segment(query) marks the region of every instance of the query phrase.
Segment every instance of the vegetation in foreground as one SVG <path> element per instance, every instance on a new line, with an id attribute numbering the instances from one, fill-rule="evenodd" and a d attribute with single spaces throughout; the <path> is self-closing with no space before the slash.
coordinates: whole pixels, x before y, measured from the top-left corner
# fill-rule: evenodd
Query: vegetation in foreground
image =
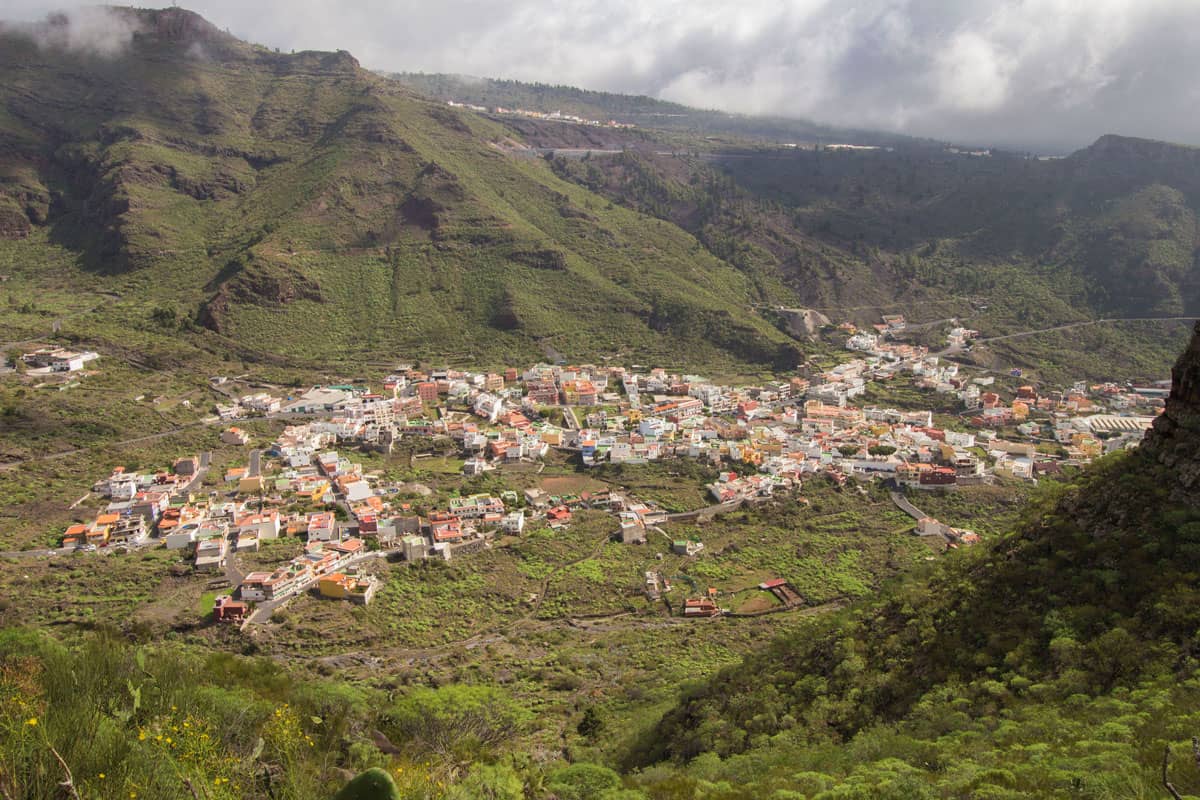
<path id="1" fill-rule="evenodd" d="M 576 702 L 571 746 L 530 759 L 523 755 L 549 708 L 512 681 L 476 668 L 402 681 L 344 681 L 332 673 L 320 678 L 273 660 L 221 653 L 182 642 L 141 646 L 109 630 L 54 640 L 45 633 L 9 630 L 4 637 L 4 775 L 16 797 L 49 797 L 64 774 L 56 750 L 88 797 L 170 797 L 190 783 L 211 797 L 329 797 L 356 771 L 377 765 L 394 777 L 400 797 L 843 798 L 1157 796 L 1164 747 L 1183 744 L 1196 728 L 1200 681 L 1189 645 L 1196 629 L 1186 555 L 1200 518 L 1171 498 L 1171 482 L 1159 464 L 1139 452 L 1099 463 L 1079 484 L 1046 490 L 1012 534 L 908 578 L 848 610 L 804 622 L 757 655 L 686 691 L 682 703 L 659 722 L 636 710 L 640 703 Z M 1200 783 L 1196 767 L 1181 757 L 1171 773 L 1181 787 Z"/>
<path id="2" fill-rule="evenodd" d="M 570 746 L 531 759 L 517 743 L 540 724 L 545 707 L 523 702 L 515 682 L 481 674 L 407 684 L 307 680 L 297 666 L 175 644 L 138 645 L 104 630 L 59 642 L 44 632 L 6 631 L 0 668 L 0 784 L 11 797 L 49 797 L 65 777 L 97 797 L 178 796 L 181 786 L 214 797 L 329 797 L 357 771 L 375 766 L 393 776 L 400 797 L 607 798 L 755 798 L 1154 797 L 1167 776 L 1175 786 L 1200 786 L 1200 767 L 1171 757 L 1200 726 L 1195 551 L 1200 545 L 1197 457 L 1200 441 L 1200 330 L 1178 365 L 1166 412 L 1142 449 L 1101 460 L 1071 484 L 1052 485 L 1031 505 L 1014 531 L 884 587 L 878 597 L 803 623 L 760 652 L 683 691 L 680 702 L 655 721 L 596 701 L 581 704 Z"/>

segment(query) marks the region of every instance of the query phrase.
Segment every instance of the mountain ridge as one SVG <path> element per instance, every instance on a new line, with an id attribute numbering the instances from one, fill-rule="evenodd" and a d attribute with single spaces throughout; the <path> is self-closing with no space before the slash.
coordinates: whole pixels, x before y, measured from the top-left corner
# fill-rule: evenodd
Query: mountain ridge
<path id="1" fill-rule="evenodd" d="M 795 367 L 813 346 L 790 335 L 776 308 L 814 307 L 864 325 L 889 312 L 951 317 L 996 335 L 1100 317 L 1180 316 L 1200 308 L 1200 167 L 1162 165 L 1116 137 L 1069 158 L 1044 163 L 1008 154 L 977 158 L 925 144 L 866 151 L 783 149 L 737 139 L 736 147 L 680 131 L 603 129 L 460 111 L 364 69 L 347 52 L 283 54 L 234 39 L 188 11 L 116 10 L 129 34 L 123 50 L 109 54 L 39 43 L 26 32 L 6 29 L 0 67 L 0 244 L 29 269 L 29 291 L 46 291 L 50 273 L 31 266 L 70 259 L 86 275 L 54 273 L 55 284 L 96 276 L 112 291 L 128 291 L 132 319 L 169 306 L 194 326 L 183 334 L 204 347 L 317 364 L 408 350 L 416 357 L 504 359 L 561 353 L 572 359 L 637 354 L 636 360 L 712 360 L 729 369 Z M 1091 336 L 1064 347 L 979 353 L 1062 379 L 1068 364 L 1084 363 L 1088 377 L 1118 378 L 1088 356 L 1099 347 Z M 1133 329 L 1122 374 L 1150 378 L 1166 367 L 1172 346 L 1153 329 Z M 593 139 L 623 152 L 537 158 L 537 148 L 594 147 Z"/>
<path id="2" fill-rule="evenodd" d="M 705 353 L 719 361 L 796 362 L 790 338 L 749 310 L 754 291 L 736 271 L 704 253 L 696 254 L 687 235 L 632 215 L 563 182 L 538 164 L 512 158 L 491 146 L 503 133 L 493 125 L 428 100 L 362 69 L 348 52 L 281 54 L 230 39 L 187 11 L 116 11 L 132 28 L 127 48 L 114 56 L 48 49 L 10 29 L 0 69 L 8 77 L 0 137 L 0 229 L 39 251 L 43 241 L 79 253 L 82 266 L 116 284 L 138 283 L 150 304 L 171 302 L 188 317 L 219 334 L 279 353 L 374 352 L 411 348 L 417 353 L 485 352 L 488 359 L 540 352 L 544 345 L 588 355 L 629 346 L 666 353 Z M 161 269 L 165 281 L 147 284 L 135 276 L 146 268 Z M 321 318 L 333 337 L 295 322 Z M 213 52 L 196 52 L 195 45 L 216 41 Z M 354 324 L 351 309 L 371 309 Z"/>

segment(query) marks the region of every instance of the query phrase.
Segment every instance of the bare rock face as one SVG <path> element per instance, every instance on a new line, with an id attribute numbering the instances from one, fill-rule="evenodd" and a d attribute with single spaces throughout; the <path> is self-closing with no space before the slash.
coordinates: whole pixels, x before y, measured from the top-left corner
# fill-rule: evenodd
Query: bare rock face
<path id="1" fill-rule="evenodd" d="M 1172 470 L 1178 483 L 1178 490 L 1184 497 L 1200 501 L 1200 322 L 1198 322 L 1189 345 L 1172 369 L 1172 388 L 1164 410 L 1146 436 L 1143 447 L 1152 453 L 1157 460 Z"/>
<path id="2" fill-rule="evenodd" d="M 3 204 L 0 208 L 0 239 L 23 239 L 29 235 L 31 227 L 28 217 L 13 205 Z"/>

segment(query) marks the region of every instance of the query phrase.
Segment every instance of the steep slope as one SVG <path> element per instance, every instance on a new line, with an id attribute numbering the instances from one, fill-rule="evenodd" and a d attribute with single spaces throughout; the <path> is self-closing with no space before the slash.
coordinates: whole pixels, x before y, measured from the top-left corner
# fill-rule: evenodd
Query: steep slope
<path id="1" fill-rule="evenodd" d="M 1143 449 L 1171 474 L 1172 500 L 1194 507 L 1200 506 L 1200 324 L 1197 333 L 1174 367 L 1172 375 L 1172 389 L 1163 412 L 1155 421 L 1153 427 L 1147 434 Z"/>
<path id="2" fill-rule="evenodd" d="M 79 265 L 139 305 L 170 303 L 224 340 L 246 349 L 299 358 L 383 357 L 401 351 L 418 356 L 497 358 L 558 352 L 578 357 L 624 349 L 657 356 L 789 364 L 797 357 L 787 337 L 750 311 L 756 290 L 739 272 L 705 252 L 679 229 L 619 208 L 553 175 L 538 161 L 512 158 L 490 144 L 506 132 L 474 115 L 462 115 L 361 69 L 347 52 L 281 54 L 234 39 L 188 11 L 111 9 L 104 13 L 130 35 L 116 54 L 71 46 L 70 18 L 55 18 L 39 28 L 5 30 L 0 55 L 0 244 L 15 261 L 35 264 L 57 246 L 78 255 Z"/>
<path id="3" fill-rule="evenodd" d="M 866 151 L 747 149 L 731 153 L 666 154 L 645 151 L 591 163 L 564 163 L 559 171 L 585 185 L 692 230 L 720 254 L 726 240 L 743 245 L 743 258 L 781 276 L 812 305 L 842 302 L 825 276 L 832 264 L 838 274 L 869 276 L 884 287 L 874 293 L 904 300 L 905 286 L 946 295 L 976 295 L 992 299 L 1015 289 L 1036 317 L 1044 313 L 1042 295 L 1049 294 L 1064 310 L 1103 315 L 1140 316 L 1196 314 L 1200 307 L 1200 270 L 1197 266 L 1200 165 L 1192 148 L 1105 136 L 1092 146 L 1065 159 L 1043 161 L 1010 154 L 967 156 L 941 149 L 915 146 Z"/>
<path id="4" fill-rule="evenodd" d="M 1200 504 L 1196 504 L 1200 400 L 1200 324 L 1190 346 L 1178 362 L 1168 408 L 1140 449 L 1102 462 L 1074 484 L 1054 486 L 1031 510 L 1017 531 L 893 588 L 879 599 L 773 644 L 766 651 L 684 698 L 643 745 L 652 756 L 687 760 L 711 751 L 724 756 L 760 748 L 780 734 L 810 744 L 853 737 L 882 723 L 905 725 L 939 712 L 1007 716 L 1018 708 L 1071 706 L 1069 698 L 1128 696 L 1129 687 L 1160 680 L 1187 685 L 1197 667 L 1200 583 L 1195 564 L 1200 550 Z"/>

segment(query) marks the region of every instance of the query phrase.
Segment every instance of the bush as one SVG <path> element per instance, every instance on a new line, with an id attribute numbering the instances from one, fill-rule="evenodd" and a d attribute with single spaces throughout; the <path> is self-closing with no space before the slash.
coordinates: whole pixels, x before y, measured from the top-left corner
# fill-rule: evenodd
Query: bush
<path id="1" fill-rule="evenodd" d="M 394 741 L 402 741 L 416 749 L 448 759 L 471 761 L 517 734 L 528 720 L 529 713 L 512 700 L 506 693 L 492 686 L 449 685 L 435 689 L 417 688 L 396 702 L 385 718 L 385 728 Z"/>
<path id="2" fill-rule="evenodd" d="M 605 767 L 588 763 L 576 763 L 555 772 L 546 786 L 561 800 L 591 800 L 603 796 L 606 792 L 619 789 L 621 785 L 620 776 L 614 771 Z"/>

